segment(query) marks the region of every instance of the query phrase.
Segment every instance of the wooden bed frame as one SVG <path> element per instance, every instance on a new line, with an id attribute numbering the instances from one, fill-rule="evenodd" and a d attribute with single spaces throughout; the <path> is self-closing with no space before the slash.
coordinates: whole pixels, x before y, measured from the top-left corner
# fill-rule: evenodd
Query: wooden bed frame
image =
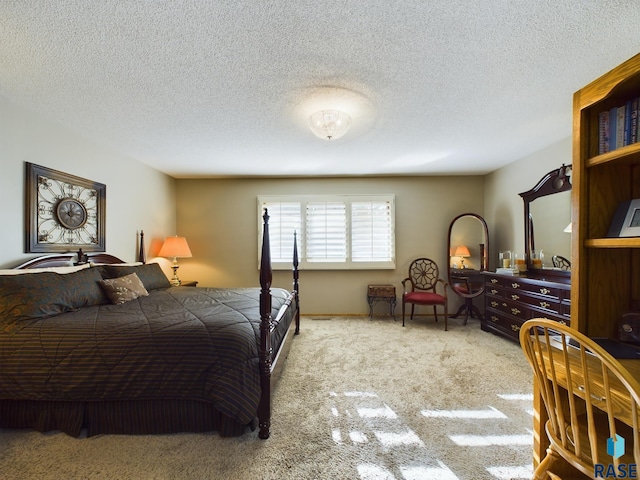
<path id="1" fill-rule="evenodd" d="M 292 342 L 292 337 L 300 333 L 299 280 L 297 242 L 294 234 L 293 269 L 293 290 L 285 303 L 286 307 L 280 310 L 278 318 L 272 319 L 271 313 L 272 303 L 271 291 L 272 273 L 269 230 L 269 216 L 266 208 L 263 217 L 263 237 L 261 251 L 260 274 L 260 316 L 261 320 L 260 331 L 259 362 L 261 389 L 261 397 L 257 412 L 259 432 L 259 438 L 267 439 L 270 434 L 272 392 L 280 376 Z M 36 257 L 14 268 L 17 269 L 29 269 L 65 266 L 71 262 L 75 264 L 94 263 L 113 264 L 124 263 L 121 259 L 106 253 L 90 253 L 86 254 L 80 249 L 77 253 L 55 254 Z M 294 320 L 288 330 L 278 350 L 274 357 L 271 341 L 272 325 L 278 321 L 287 308 L 292 308 L 292 303 L 296 309 L 294 316 Z M 146 256 L 144 246 L 144 234 L 141 230 L 138 262 L 146 263 Z"/>

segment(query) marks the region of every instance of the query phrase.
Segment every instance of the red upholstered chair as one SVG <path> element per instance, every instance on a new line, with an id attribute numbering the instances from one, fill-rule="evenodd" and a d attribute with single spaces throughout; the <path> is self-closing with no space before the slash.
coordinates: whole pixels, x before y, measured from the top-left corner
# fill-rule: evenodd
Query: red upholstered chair
<path id="1" fill-rule="evenodd" d="M 403 327 L 405 324 L 405 306 L 407 303 L 411 304 L 411 319 L 413 319 L 415 305 L 420 305 L 433 306 L 434 314 L 436 321 L 438 320 L 436 306 L 442 306 L 444 310 L 444 314 L 445 332 L 447 329 L 448 313 L 447 286 L 447 282 L 439 277 L 439 270 L 437 265 L 433 260 L 426 258 L 418 258 L 411 263 L 409 269 L 409 276 L 402 281 L 404 291 L 402 297 L 402 309 Z M 438 285 L 440 285 L 442 293 L 438 293 Z"/>

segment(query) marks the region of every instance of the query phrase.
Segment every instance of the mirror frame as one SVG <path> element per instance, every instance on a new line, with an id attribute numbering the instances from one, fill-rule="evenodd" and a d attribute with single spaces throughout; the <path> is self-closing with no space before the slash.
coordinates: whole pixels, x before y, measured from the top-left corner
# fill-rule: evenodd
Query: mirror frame
<path id="1" fill-rule="evenodd" d="M 524 221 L 525 243 L 525 256 L 527 265 L 528 273 L 537 273 L 539 269 L 533 269 L 532 262 L 532 254 L 535 250 L 534 229 L 533 219 L 531 218 L 530 203 L 539 198 L 558 193 L 572 190 L 572 185 L 570 179 L 572 166 L 563 164 L 560 168 L 551 171 L 542 177 L 533 189 L 527 191 L 519 194 L 522 198 L 524 203 Z M 548 269 L 544 271 L 545 275 L 551 274 L 557 276 L 570 277 L 571 271 L 561 271 Z"/>
<path id="2" fill-rule="evenodd" d="M 455 217 L 451 222 L 448 231 L 447 254 L 448 263 L 447 268 L 447 278 L 450 285 L 452 284 L 451 271 L 451 234 L 456 221 L 464 217 L 472 217 L 479 221 L 483 229 L 484 239 L 484 253 L 481 255 L 479 272 L 486 271 L 489 267 L 489 236 L 487 224 L 483 217 L 474 213 L 464 213 Z M 463 298 L 474 298 L 481 295 L 485 289 L 483 283 L 483 287 L 477 291 L 469 294 L 465 294 L 456 290 L 452 289 L 457 295 Z"/>

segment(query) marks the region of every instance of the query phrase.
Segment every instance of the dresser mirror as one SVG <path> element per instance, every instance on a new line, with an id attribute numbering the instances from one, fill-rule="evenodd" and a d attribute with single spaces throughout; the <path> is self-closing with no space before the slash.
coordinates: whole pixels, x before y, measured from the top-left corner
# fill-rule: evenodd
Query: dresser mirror
<path id="1" fill-rule="evenodd" d="M 460 313 L 465 313 L 465 324 L 469 316 L 482 318 L 480 313 L 473 303 L 473 298 L 480 296 L 484 291 L 484 282 L 481 272 L 488 268 L 489 238 L 487 224 L 481 216 L 474 213 L 465 213 L 455 217 L 450 224 L 448 234 L 448 278 L 449 284 L 454 293 L 464 299 L 464 303 L 460 307 L 455 315 L 450 316 L 455 319 Z"/>
<path id="2" fill-rule="evenodd" d="M 519 194 L 524 200 L 525 256 L 529 273 L 543 273 L 549 275 L 570 276 L 571 253 L 571 190 L 572 186 L 570 181 L 571 167 L 563 165 L 543 176 L 533 189 Z"/>

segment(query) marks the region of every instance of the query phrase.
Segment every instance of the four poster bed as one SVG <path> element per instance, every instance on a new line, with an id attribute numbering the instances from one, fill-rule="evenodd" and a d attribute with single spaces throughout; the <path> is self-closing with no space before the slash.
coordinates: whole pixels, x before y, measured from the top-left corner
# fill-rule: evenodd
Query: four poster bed
<path id="1" fill-rule="evenodd" d="M 299 333 L 298 260 L 294 241 L 293 291 L 271 287 L 272 274 L 269 245 L 268 215 L 265 209 L 259 288 L 200 288 L 171 285 L 157 263 L 145 264 L 143 247 L 137 264 L 124 264 L 120 259 L 104 253 L 86 254 L 78 252 L 78 261 L 71 267 L 76 254 L 50 255 L 33 259 L 11 271 L 0 271 L 0 428 L 33 428 L 40 431 L 59 430 L 78 437 L 84 428 L 88 436 L 104 433 L 136 434 L 217 431 L 223 436 L 240 435 L 259 426 L 259 438 L 269 438 L 272 390 L 287 355 L 293 335 Z"/>

